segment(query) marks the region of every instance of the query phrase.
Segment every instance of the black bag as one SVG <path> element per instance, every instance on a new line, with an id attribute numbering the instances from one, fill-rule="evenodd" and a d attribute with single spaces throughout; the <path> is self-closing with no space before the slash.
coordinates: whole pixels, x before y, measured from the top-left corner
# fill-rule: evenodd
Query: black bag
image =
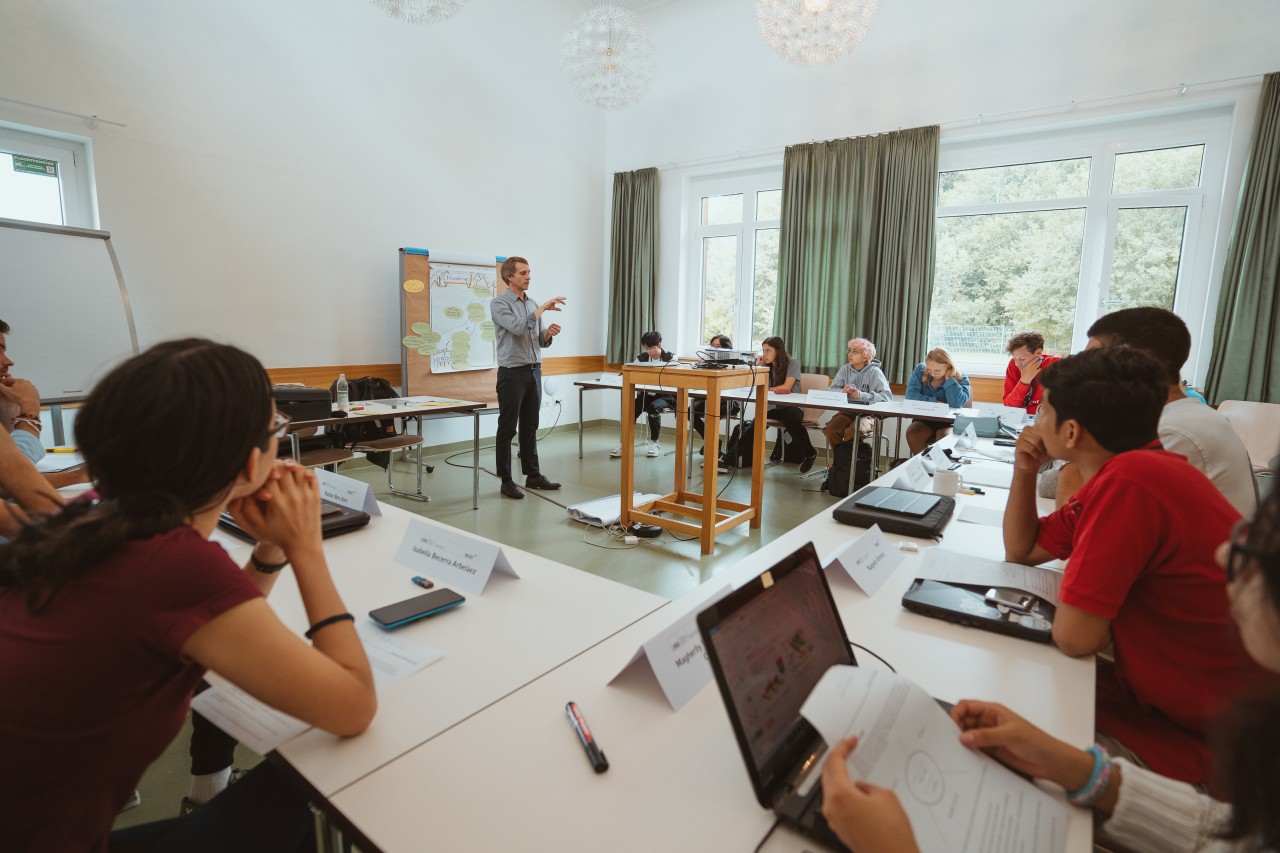
<path id="1" fill-rule="evenodd" d="M 942 530 L 947 524 L 957 503 L 954 498 L 909 490 L 898 490 L 891 488 L 867 486 L 857 491 L 834 509 L 833 516 L 837 522 L 866 529 L 878 524 L 882 531 L 920 538 L 942 539 Z M 898 491 L 931 499 L 934 507 L 923 515 L 915 515 L 858 505 L 859 500 L 877 490 L 884 492 Z"/>
<path id="2" fill-rule="evenodd" d="M 849 493 L 849 471 L 853 448 L 857 446 L 857 460 L 854 475 L 854 489 L 861 488 L 871 481 L 872 454 L 870 446 L 864 441 L 846 441 L 835 448 L 832 466 L 821 488 L 835 497 L 846 497 Z"/>
<path id="3" fill-rule="evenodd" d="M 747 422 L 734 426 L 731 432 L 723 455 L 730 466 L 741 468 L 750 467 L 753 461 L 754 449 L 754 429 L 752 420 Z"/>
<path id="4" fill-rule="evenodd" d="M 293 421 L 319 420 L 331 417 L 333 398 L 322 388 L 311 388 L 298 385 L 272 385 L 272 394 L 275 400 L 277 409 L 280 413 L 286 415 Z"/>
<path id="5" fill-rule="evenodd" d="M 362 443 L 399 435 L 393 418 L 369 420 L 326 428 L 326 435 L 331 436 L 332 446 L 340 448 L 351 448 Z M 351 402 L 396 398 L 395 390 L 387 380 L 379 377 L 362 377 L 348 380 L 348 397 Z M 384 469 L 388 467 L 391 455 L 389 451 L 367 452 L 366 457 L 373 463 Z M 331 400 L 336 400 L 336 380 L 330 387 Z"/>

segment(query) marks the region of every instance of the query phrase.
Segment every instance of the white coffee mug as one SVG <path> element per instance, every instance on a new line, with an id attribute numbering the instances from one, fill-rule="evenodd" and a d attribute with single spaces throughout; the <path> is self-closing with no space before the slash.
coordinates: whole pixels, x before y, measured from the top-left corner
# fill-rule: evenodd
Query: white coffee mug
<path id="1" fill-rule="evenodd" d="M 933 476 L 933 490 L 935 494 L 947 496 L 952 496 L 956 495 L 961 486 L 961 477 L 958 471 L 944 470 L 937 470 Z"/>

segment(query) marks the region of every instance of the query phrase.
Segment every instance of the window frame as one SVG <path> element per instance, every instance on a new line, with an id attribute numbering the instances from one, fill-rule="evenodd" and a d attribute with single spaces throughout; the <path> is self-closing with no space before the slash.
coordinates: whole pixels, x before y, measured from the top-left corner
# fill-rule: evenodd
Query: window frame
<path id="1" fill-rule="evenodd" d="M 1071 351 L 1081 351 L 1087 342 L 1086 330 L 1103 311 L 1105 276 L 1109 276 L 1114 251 L 1115 211 L 1131 208 L 1181 206 L 1188 207 L 1173 311 L 1186 321 L 1195 340 L 1202 340 L 1212 327 L 1211 281 L 1234 118 L 1230 105 L 1216 104 L 1175 112 L 1171 111 L 994 134 L 960 136 L 944 134 L 940 144 L 939 173 L 1091 156 L 1088 196 L 1060 199 L 937 208 L 936 219 L 963 215 L 1085 208 L 1085 222 Z M 1116 154 L 1204 144 L 1199 187 L 1124 193 L 1112 193 Z M 1001 376 L 990 364 L 960 363 L 961 370 L 979 376 Z M 1183 370 L 1189 376 L 1198 375 L 1198 349 Z"/>
<path id="2" fill-rule="evenodd" d="M 689 283 L 683 303 L 689 322 L 682 325 L 680 345 L 684 352 L 694 353 L 706 346 L 707 340 L 701 338 L 704 304 L 702 270 L 703 260 L 703 239 L 709 237 L 736 236 L 739 241 L 735 289 L 736 303 L 732 329 L 715 331 L 729 335 L 738 347 L 746 349 L 750 343 L 753 316 L 747 305 L 754 305 L 754 274 L 757 230 L 780 229 L 780 219 L 755 220 L 757 192 L 782 189 L 782 165 L 778 163 L 751 168 L 690 175 L 687 183 L 685 211 L 688 224 L 686 231 L 685 274 Z M 738 224 L 701 225 L 702 199 L 707 196 L 743 194 L 743 219 Z"/>
<path id="3" fill-rule="evenodd" d="M 100 229 L 94 184 L 90 139 L 39 128 L 0 121 L 0 151 L 36 157 L 57 162 L 59 189 L 65 226 L 95 229 Z"/>

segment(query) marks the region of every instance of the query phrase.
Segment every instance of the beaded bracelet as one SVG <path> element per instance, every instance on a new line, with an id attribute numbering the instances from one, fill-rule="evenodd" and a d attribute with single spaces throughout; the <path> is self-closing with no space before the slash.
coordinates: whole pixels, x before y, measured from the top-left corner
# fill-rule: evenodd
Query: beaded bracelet
<path id="1" fill-rule="evenodd" d="M 1081 807 L 1090 807 L 1098 800 L 1107 788 L 1112 770 L 1113 763 L 1111 758 L 1103 747 L 1094 744 L 1085 751 L 1093 757 L 1094 762 L 1093 767 L 1089 780 L 1078 790 L 1065 793 L 1068 801 L 1074 805 Z"/>
<path id="2" fill-rule="evenodd" d="M 37 434 L 41 433 L 43 424 L 39 419 L 21 415 L 13 418 L 12 423 L 12 428 L 17 428 L 19 424 L 24 424 L 32 428 Z"/>
<path id="3" fill-rule="evenodd" d="M 349 612 L 343 612 L 323 619 L 315 623 L 305 632 L 305 636 L 308 640 L 312 639 L 314 634 L 326 627 L 333 624 L 344 621 L 354 621 L 354 617 Z"/>

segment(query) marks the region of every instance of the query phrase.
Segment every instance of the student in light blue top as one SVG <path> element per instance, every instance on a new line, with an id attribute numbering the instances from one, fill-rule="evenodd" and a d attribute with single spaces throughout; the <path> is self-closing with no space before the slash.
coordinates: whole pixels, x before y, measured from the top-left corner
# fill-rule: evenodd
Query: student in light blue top
<path id="1" fill-rule="evenodd" d="M 943 348 L 934 348 L 927 353 L 925 361 L 918 365 L 908 382 L 905 395 L 906 400 L 946 403 L 953 408 L 965 407 L 972 397 L 968 378 L 959 371 L 950 355 Z M 950 434 L 950 426 L 915 420 L 907 427 L 906 436 L 912 454 L 919 453 L 936 440 Z"/>

